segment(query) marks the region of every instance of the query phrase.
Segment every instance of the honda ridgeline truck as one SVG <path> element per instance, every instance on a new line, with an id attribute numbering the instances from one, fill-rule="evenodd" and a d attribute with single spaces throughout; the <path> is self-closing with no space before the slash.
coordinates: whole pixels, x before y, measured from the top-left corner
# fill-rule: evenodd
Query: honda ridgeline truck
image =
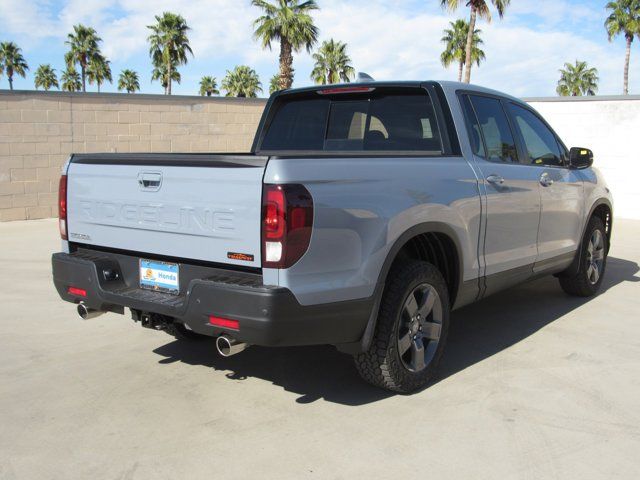
<path id="1" fill-rule="evenodd" d="M 451 311 L 511 286 L 545 275 L 555 275 L 567 294 L 593 296 L 602 284 L 612 231 L 612 197 L 601 175 L 592 167 L 593 153 L 587 148 L 568 148 L 536 111 L 516 98 L 480 87 L 446 82 L 372 82 L 288 90 L 274 94 L 268 103 L 249 154 L 72 154 L 61 176 L 59 221 L 64 251 L 53 255 L 53 279 L 61 299 L 75 303 L 82 318 L 130 309 L 133 319 L 146 327 L 163 330 L 185 341 L 216 336 L 217 350 L 224 355 L 235 354 L 250 345 L 283 346 L 330 344 L 354 356 L 357 369 L 369 383 L 404 394 L 424 387 L 433 376 L 445 346 Z"/>

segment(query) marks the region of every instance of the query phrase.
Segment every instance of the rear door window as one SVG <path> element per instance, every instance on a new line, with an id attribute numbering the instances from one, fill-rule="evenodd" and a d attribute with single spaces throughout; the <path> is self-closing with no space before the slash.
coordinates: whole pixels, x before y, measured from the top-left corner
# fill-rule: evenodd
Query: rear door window
<path id="1" fill-rule="evenodd" d="M 482 96 L 470 95 L 469 97 L 471 101 L 484 143 L 485 154 L 484 157 L 489 161 L 505 163 L 518 163 L 517 152 L 513 134 L 511 130 L 507 116 L 502 106 L 502 102 L 496 98 Z"/>
<path id="2" fill-rule="evenodd" d="M 284 94 L 273 106 L 274 112 L 260 147 L 261 151 L 408 151 L 417 151 L 429 154 L 442 154 L 442 144 L 434 107 L 427 91 L 419 88 L 378 88 L 368 93 L 321 95 L 315 92 L 289 96 Z"/>

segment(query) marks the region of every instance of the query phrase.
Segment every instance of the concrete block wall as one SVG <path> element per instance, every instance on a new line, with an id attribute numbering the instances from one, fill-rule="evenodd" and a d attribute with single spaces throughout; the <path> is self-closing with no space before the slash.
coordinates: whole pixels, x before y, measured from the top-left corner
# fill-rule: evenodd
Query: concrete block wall
<path id="1" fill-rule="evenodd" d="M 57 185 L 61 167 L 71 153 L 126 152 L 241 152 L 249 149 L 266 101 L 234 98 L 111 94 L 73 94 L 57 92 L 10 92 L 0 90 L 0 221 L 53 217 L 57 215 Z M 640 96 L 621 97 L 550 98 L 527 99 L 529 103 L 541 112 L 569 146 L 587 147 L 594 150 L 596 166 L 603 172 L 614 194 L 616 217 L 640 218 Z"/>
<path id="2" fill-rule="evenodd" d="M 0 221 L 32 219 L 53 217 L 57 215 L 57 193 L 60 170 L 70 153 L 135 152 L 243 152 L 249 150 L 266 100 L 210 97 L 191 97 L 154 95 L 100 94 L 81 94 L 54 92 L 14 92 L 0 91 Z"/>

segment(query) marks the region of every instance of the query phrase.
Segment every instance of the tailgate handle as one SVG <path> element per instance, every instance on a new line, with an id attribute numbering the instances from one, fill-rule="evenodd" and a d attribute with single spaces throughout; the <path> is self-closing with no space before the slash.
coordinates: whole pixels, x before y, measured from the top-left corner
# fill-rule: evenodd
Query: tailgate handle
<path id="1" fill-rule="evenodd" d="M 162 174 L 158 172 L 141 172 L 138 176 L 138 183 L 141 189 L 145 191 L 157 191 L 160 189 L 162 182 Z"/>

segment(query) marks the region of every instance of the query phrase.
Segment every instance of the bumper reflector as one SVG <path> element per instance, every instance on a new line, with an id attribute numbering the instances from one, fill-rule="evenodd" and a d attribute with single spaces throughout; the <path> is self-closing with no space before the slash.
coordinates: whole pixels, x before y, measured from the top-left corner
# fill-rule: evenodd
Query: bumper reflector
<path id="1" fill-rule="evenodd" d="M 240 329 L 239 321 L 219 317 L 212 315 L 209 318 L 209 323 L 214 326 L 226 328 L 236 330 Z"/>
<path id="2" fill-rule="evenodd" d="M 68 293 L 72 295 L 84 297 L 88 296 L 86 290 L 80 289 L 81 288 L 71 287 L 72 286 L 68 287 Z"/>

